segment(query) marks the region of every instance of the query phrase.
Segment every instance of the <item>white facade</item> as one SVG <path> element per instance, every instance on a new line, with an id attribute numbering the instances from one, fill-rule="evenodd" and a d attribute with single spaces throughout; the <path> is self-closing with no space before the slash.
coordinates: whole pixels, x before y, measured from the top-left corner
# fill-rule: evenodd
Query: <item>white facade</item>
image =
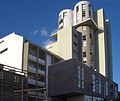
<path id="1" fill-rule="evenodd" d="M 22 69 L 22 60 L 23 46 L 23 37 L 19 35 L 14 34 L 16 33 L 12 33 L 10 34 L 5 37 L 1 39 L 0 40 L 0 63 L 3 64 L 14 67 L 19 68 L 17 69 Z"/>
<path id="2" fill-rule="evenodd" d="M 91 2 L 85 1 L 81 1 L 77 3 L 74 8 L 74 25 L 75 25 L 83 21 L 88 19 L 89 18 L 93 18 L 93 14 L 92 7 L 90 3 Z"/>
<path id="3" fill-rule="evenodd" d="M 69 9 L 64 9 L 66 10 L 62 10 L 59 14 L 59 15 L 58 24 L 59 22 L 58 27 L 59 29 L 64 28 L 68 26 L 72 26 L 73 24 L 73 11 Z"/>

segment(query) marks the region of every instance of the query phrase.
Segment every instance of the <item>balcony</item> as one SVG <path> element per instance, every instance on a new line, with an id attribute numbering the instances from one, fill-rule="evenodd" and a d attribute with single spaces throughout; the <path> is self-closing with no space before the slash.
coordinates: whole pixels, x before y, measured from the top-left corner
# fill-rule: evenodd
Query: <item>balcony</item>
<path id="1" fill-rule="evenodd" d="M 39 69 L 38 68 L 38 73 L 41 75 L 45 76 L 45 71 L 43 71 Z"/>
<path id="2" fill-rule="evenodd" d="M 31 66 L 29 66 L 28 69 L 29 72 L 36 73 L 36 68 Z"/>
<path id="3" fill-rule="evenodd" d="M 38 80 L 38 85 L 42 87 L 45 87 L 45 82 L 39 81 Z"/>
<path id="4" fill-rule="evenodd" d="M 28 77 L 28 84 L 36 85 L 36 80 Z"/>
<path id="5" fill-rule="evenodd" d="M 30 91 L 29 90 L 28 95 L 35 96 L 36 96 L 36 93 L 32 91 Z"/>
<path id="6" fill-rule="evenodd" d="M 38 62 L 41 64 L 45 65 L 45 60 L 43 60 L 39 58 L 38 57 Z"/>
<path id="7" fill-rule="evenodd" d="M 37 57 L 30 54 L 29 55 L 29 59 L 35 62 L 37 61 Z"/>

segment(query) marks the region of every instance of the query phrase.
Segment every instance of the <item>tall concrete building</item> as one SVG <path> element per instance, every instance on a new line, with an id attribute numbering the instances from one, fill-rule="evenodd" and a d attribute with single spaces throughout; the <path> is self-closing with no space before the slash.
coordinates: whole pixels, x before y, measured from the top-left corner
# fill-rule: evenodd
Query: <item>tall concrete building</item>
<path id="1" fill-rule="evenodd" d="M 24 98 L 20 100 L 23 101 L 43 101 L 47 100 L 47 95 L 46 91 L 47 90 L 48 82 L 48 66 L 52 64 L 62 60 L 62 58 L 58 57 L 59 56 L 52 54 L 54 53 L 49 52 L 45 49 L 41 48 L 41 47 L 36 45 L 24 38 L 24 37 L 13 32 L 13 33 L 10 34 L 0 39 L 0 64 L 6 65 L 8 66 L 7 69 L 9 75 L 11 74 L 11 78 L 13 78 L 14 75 L 18 75 L 15 71 L 19 72 L 20 73 L 23 72 L 25 77 L 24 81 L 23 79 L 24 85 L 22 85 L 22 80 L 17 83 L 21 83 L 20 87 L 16 88 L 16 90 L 21 90 L 22 88 L 22 86 L 24 87 L 23 89 L 40 89 L 45 88 L 46 90 L 39 91 L 29 91 L 23 92 L 23 94 Z M 9 80 L 8 84 L 5 85 L 4 83 L 2 86 L 0 82 L 0 88 L 1 86 L 0 92 L 4 92 L 2 97 L 1 95 L 0 97 L 0 101 L 4 101 L 4 94 L 8 92 L 9 93 L 11 93 L 11 95 L 6 98 L 9 100 L 10 100 L 13 93 L 14 96 L 14 92 L 12 88 L 11 91 L 9 91 L 5 90 L 7 85 L 11 83 L 14 87 L 14 81 L 10 80 L 12 81 Z M 0 75 L 2 71 L 4 78 L 1 82 L 7 82 L 6 77 L 6 71 L 0 67 Z M 18 78 L 22 77 L 23 73 L 22 75 L 18 74 L 21 76 Z M 10 73 L 12 71 L 14 71 L 14 73 Z M 13 67 L 12 69 L 8 67 Z M 21 95 L 21 91 L 20 94 L 18 95 Z M 19 100 L 14 100 L 17 101 Z"/>
<path id="2" fill-rule="evenodd" d="M 89 1 L 80 1 L 75 5 L 74 10 L 67 9 L 63 10 L 59 13 L 58 26 L 58 31 L 50 36 L 56 39 L 56 42 L 53 43 L 46 46 L 46 49 L 61 57 L 66 60 L 69 59 L 74 58 L 77 60 L 79 60 L 91 68 L 92 68 L 96 71 L 109 78 L 112 79 L 112 57 L 111 38 L 111 32 L 109 20 L 106 20 L 104 10 L 103 8 L 98 10 L 94 11 L 93 6 Z"/>

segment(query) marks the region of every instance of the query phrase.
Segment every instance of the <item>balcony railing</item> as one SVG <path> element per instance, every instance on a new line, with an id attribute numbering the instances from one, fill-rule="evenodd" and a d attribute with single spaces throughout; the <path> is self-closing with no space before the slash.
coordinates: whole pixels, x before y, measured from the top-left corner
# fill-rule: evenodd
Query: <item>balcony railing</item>
<path id="1" fill-rule="evenodd" d="M 35 96 L 37 94 L 35 92 L 31 91 L 29 91 L 28 94 L 29 95 Z"/>
<path id="2" fill-rule="evenodd" d="M 38 62 L 41 64 L 45 65 L 45 60 L 43 60 L 39 58 L 38 57 Z"/>
<path id="3" fill-rule="evenodd" d="M 28 84 L 31 84 L 36 85 L 36 80 L 28 77 Z"/>
<path id="4" fill-rule="evenodd" d="M 29 55 L 29 59 L 36 62 L 37 61 L 37 57 L 30 54 Z"/>
<path id="5" fill-rule="evenodd" d="M 38 85 L 42 87 L 45 87 L 45 82 L 39 81 L 38 80 Z"/>
<path id="6" fill-rule="evenodd" d="M 39 69 L 38 68 L 38 73 L 41 75 L 45 76 L 45 71 L 43 71 Z"/>
<path id="7" fill-rule="evenodd" d="M 36 73 L 36 68 L 31 66 L 29 66 L 28 69 L 29 72 Z"/>

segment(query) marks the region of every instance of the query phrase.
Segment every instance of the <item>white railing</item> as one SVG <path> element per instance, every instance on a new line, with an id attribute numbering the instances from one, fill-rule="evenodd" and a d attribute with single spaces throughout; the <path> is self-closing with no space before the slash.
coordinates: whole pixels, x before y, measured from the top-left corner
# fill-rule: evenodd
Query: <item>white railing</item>
<path id="1" fill-rule="evenodd" d="M 29 95 L 35 96 L 37 94 L 35 92 L 31 91 L 29 91 L 28 94 Z"/>
<path id="2" fill-rule="evenodd" d="M 28 83 L 31 84 L 36 85 L 36 80 L 33 79 L 28 77 Z"/>
<path id="3" fill-rule="evenodd" d="M 36 73 L 36 68 L 34 67 L 29 66 L 28 69 L 29 72 Z"/>
<path id="4" fill-rule="evenodd" d="M 35 61 L 36 62 L 37 61 L 37 57 L 30 54 L 29 55 L 29 59 Z"/>
<path id="5" fill-rule="evenodd" d="M 41 64 L 45 65 L 45 60 L 43 60 L 39 58 L 38 57 L 38 62 Z"/>
<path id="6" fill-rule="evenodd" d="M 42 87 L 45 87 L 45 82 L 39 81 L 38 80 L 38 85 Z"/>
<path id="7" fill-rule="evenodd" d="M 45 76 L 45 71 L 43 71 L 39 69 L 38 68 L 38 73 L 44 76 Z"/>

